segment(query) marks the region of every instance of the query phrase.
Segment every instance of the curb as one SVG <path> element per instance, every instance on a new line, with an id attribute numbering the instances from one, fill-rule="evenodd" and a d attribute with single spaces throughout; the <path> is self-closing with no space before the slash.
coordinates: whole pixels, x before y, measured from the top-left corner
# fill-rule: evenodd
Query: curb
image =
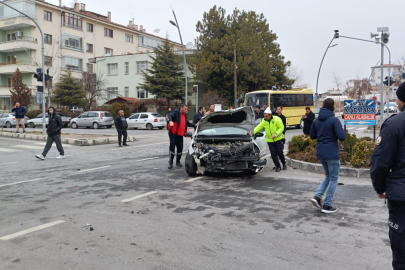
<path id="1" fill-rule="evenodd" d="M 285 155 L 287 165 L 296 169 L 318 173 L 324 173 L 324 171 L 322 165 L 320 164 L 305 162 L 297 160 L 292 159 L 286 156 Z M 339 172 L 339 176 L 358 178 L 368 178 L 370 175 L 370 169 L 360 169 L 341 167 Z"/>
<path id="2" fill-rule="evenodd" d="M 82 139 L 62 138 L 61 140 L 62 144 L 70 144 L 80 146 L 92 146 L 110 144 L 116 144 L 118 143 L 118 139 L 115 135 L 115 137 L 111 136 L 111 137 L 91 139 Z M 21 139 L 41 141 L 45 141 L 47 140 L 47 136 L 28 134 L 24 134 L 22 133 L 18 134 L 5 131 L 1 132 L 0 131 L 0 136 Z M 136 138 L 133 136 L 128 136 L 127 140 L 129 141 L 127 142 L 136 141 Z M 63 135 L 67 135 L 69 134 L 63 133 L 61 134 Z"/>

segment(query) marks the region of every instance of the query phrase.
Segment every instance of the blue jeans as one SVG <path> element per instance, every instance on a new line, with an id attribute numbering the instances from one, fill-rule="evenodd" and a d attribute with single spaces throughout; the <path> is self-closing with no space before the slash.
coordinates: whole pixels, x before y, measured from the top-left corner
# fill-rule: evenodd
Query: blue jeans
<path id="1" fill-rule="evenodd" d="M 320 185 L 316 194 L 317 197 L 322 198 L 322 197 L 328 187 L 326 198 L 324 204 L 324 205 L 328 206 L 332 206 L 332 202 L 338 180 L 340 165 L 340 160 L 336 159 L 328 160 L 319 159 L 323 167 L 325 174 L 325 178 Z"/>

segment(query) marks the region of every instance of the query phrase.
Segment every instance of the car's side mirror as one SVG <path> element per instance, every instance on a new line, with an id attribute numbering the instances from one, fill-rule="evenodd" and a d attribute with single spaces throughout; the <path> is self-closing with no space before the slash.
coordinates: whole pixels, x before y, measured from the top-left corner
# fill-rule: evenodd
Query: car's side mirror
<path id="1" fill-rule="evenodd" d="M 259 132 L 254 135 L 257 137 L 262 137 L 265 135 L 263 134 L 265 133 Z"/>

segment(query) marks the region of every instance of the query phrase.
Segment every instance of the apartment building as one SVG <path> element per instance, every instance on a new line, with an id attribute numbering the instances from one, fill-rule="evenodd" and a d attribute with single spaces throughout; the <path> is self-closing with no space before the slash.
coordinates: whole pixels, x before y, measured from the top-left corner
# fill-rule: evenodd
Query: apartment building
<path id="1" fill-rule="evenodd" d="M 161 44 L 163 38 L 147 33 L 143 26 L 136 25 L 133 18 L 127 26 L 112 22 L 112 12 L 103 15 L 87 10 L 85 3 L 77 3 L 72 7 L 64 6 L 60 0 L 58 5 L 49 4 L 44 0 L 6 0 L 5 3 L 25 13 L 35 19 L 44 34 L 45 52 L 45 69 L 49 69 L 49 74 L 54 77 L 53 83 L 57 82 L 60 75 L 64 70 L 71 69 L 74 77 L 80 78 L 83 71 L 90 72 L 97 72 L 94 62 L 89 64 L 89 59 L 105 56 L 121 55 L 129 53 L 145 53 L 152 52 L 154 48 Z M 36 86 L 40 84 L 32 77 L 37 68 L 42 66 L 41 51 L 41 36 L 38 27 L 28 18 L 0 3 L 0 110 L 11 110 L 10 97 L 11 78 L 17 67 L 23 73 L 23 82 L 33 90 L 33 100 L 35 102 Z M 176 50 L 181 50 L 181 45 L 171 41 Z M 48 90 L 44 91 L 48 96 Z M 34 102 L 33 108 L 37 107 Z"/>

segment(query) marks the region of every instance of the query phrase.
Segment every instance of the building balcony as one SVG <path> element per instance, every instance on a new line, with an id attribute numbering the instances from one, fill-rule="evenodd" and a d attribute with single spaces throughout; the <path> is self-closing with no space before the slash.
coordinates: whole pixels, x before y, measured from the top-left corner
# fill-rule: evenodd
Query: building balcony
<path id="1" fill-rule="evenodd" d="M 12 52 L 19 51 L 32 50 L 36 50 L 38 45 L 37 38 L 27 37 L 22 36 L 24 37 L 18 37 L 14 40 L 10 40 L 4 39 L 6 40 L 0 40 L 0 52 Z"/>
<path id="2" fill-rule="evenodd" d="M 65 44 L 63 44 L 62 43 L 61 48 L 65 49 L 69 49 L 78 51 L 83 52 L 83 47 L 73 46 Z"/>
<path id="3" fill-rule="evenodd" d="M 32 26 L 36 26 L 34 22 L 33 22 L 28 18 L 24 16 L 20 13 L 4 5 L 0 5 L 0 30 L 12 30 Z M 7 4 L 26 14 L 35 19 L 36 18 L 35 7 L 35 3 L 27 0 L 18 0 L 12 2 L 8 1 Z"/>
<path id="4" fill-rule="evenodd" d="M 14 74 L 14 73 L 18 67 L 20 71 L 22 73 L 35 73 L 36 69 L 37 66 L 35 62 L 31 61 L 13 61 L 11 62 L 0 62 L 0 74 Z"/>

